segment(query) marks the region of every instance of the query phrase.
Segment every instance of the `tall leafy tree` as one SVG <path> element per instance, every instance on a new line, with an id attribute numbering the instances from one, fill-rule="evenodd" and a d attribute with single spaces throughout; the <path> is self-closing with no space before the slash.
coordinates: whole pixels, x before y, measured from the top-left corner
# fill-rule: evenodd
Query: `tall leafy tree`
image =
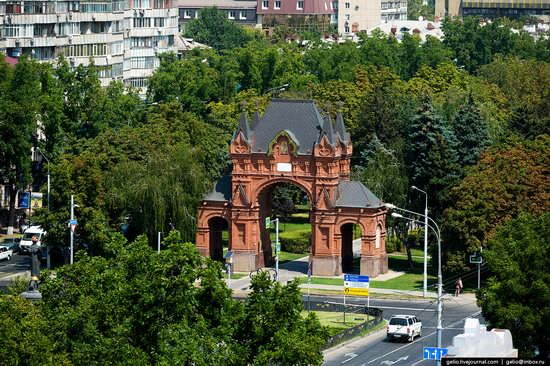
<path id="1" fill-rule="evenodd" d="M 217 50 L 221 50 L 237 48 L 242 46 L 252 39 L 243 28 L 231 21 L 227 19 L 226 13 L 215 7 L 211 8 L 204 8 L 199 12 L 199 17 L 188 22 L 184 31 L 184 35 L 193 39 L 198 42 L 206 44 Z"/>
<path id="2" fill-rule="evenodd" d="M 375 194 L 384 202 L 389 202 L 399 206 L 405 206 L 408 188 L 408 181 L 405 167 L 403 161 L 402 151 L 388 149 L 375 135 L 366 149 L 361 152 L 361 163 L 357 168 L 358 178 Z"/>
<path id="3" fill-rule="evenodd" d="M 39 112 L 40 84 L 39 65 L 23 56 L 14 67 L 8 66 L 3 59 L 0 59 L 0 109 L 0 129 L 1 133 L 0 144 L 0 173 L 9 193 L 9 227 L 8 232 L 12 231 L 15 224 L 15 209 L 17 192 L 27 188 L 31 181 L 31 162 L 33 142 L 33 136 L 36 132 L 37 126 L 37 117 Z"/>
<path id="4" fill-rule="evenodd" d="M 550 274 L 548 270 L 550 266 L 550 213 L 547 212 L 539 216 L 528 214 L 523 214 L 499 229 L 489 243 L 490 249 L 484 252 L 485 260 L 493 275 L 488 281 L 487 285 L 477 292 L 478 304 L 482 309 L 484 317 L 493 327 L 509 329 L 513 335 L 514 346 L 518 348 L 521 356 L 533 357 L 535 348 L 539 351 L 540 358 L 547 359 L 550 355 L 550 331 L 547 325 L 550 320 Z"/>
<path id="5" fill-rule="evenodd" d="M 442 226 L 445 248 L 445 265 L 448 270 L 460 271 L 466 268 L 467 255 L 488 247 L 489 241 L 498 228 L 523 212 L 542 213 L 550 210 L 549 190 L 550 184 L 550 137 L 543 135 L 533 141 L 512 140 L 483 154 L 479 162 L 471 169 L 463 180 L 450 192 L 448 208 L 444 212 Z"/>

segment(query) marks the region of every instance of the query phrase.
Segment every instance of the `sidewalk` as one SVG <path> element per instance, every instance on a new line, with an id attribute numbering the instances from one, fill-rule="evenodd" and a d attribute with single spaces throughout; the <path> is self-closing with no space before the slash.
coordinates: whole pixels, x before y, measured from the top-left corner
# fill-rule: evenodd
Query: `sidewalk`
<path id="1" fill-rule="evenodd" d="M 309 256 L 306 256 L 294 261 L 284 263 L 279 266 L 279 279 L 281 283 L 285 284 L 297 277 L 307 277 Z M 400 297 L 417 297 L 420 299 L 424 298 L 422 291 L 401 290 L 370 288 L 371 298 L 382 298 L 387 296 Z M 321 292 L 339 294 L 343 294 L 343 282 L 341 286 L 337 285 L 309 284 L 305 283 L 298 286 L 305 291 L 309 287 L 313 294 Z M 250 292 L 250 278 L 248 275 L 239 279 L 232 280 L 229 287 L 233 290 L 235 294 L 244 295 Z M 454 294 L 444 293 L 442 299 L 460 302 L 470 302 L 475 301 L 475 294 L 471 293 L 462 294 L 458 297 L 453 297 Z M 376 281 L 385 281 L 399 276 L 405 273 L 391 270 L 388 273 L 377 276 Z M 354 243 L 354 256 L 360 256 L 360 241 L 356 240 Z M 426 299 L 437 299 L 437 292 L 433 291 L 429 291 L 426 295 Z M 332 278 L 343 278 L 343 274 Z"/>

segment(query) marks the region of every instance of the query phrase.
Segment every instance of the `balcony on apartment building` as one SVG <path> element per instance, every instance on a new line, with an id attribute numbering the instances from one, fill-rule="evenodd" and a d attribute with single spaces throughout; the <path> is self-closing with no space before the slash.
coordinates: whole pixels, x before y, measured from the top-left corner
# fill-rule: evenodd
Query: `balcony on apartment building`
<path id="1" fill-rule="evenodd" d="M 314 28 L 320 31 L 328 31 L 331 25 L 334 12 L 332 0 L 258 0 L 257 5 L 257 11 L 262 27 L 270 32 L 278 25 L 285 25 L 296 30 L 307 30 Z"/>

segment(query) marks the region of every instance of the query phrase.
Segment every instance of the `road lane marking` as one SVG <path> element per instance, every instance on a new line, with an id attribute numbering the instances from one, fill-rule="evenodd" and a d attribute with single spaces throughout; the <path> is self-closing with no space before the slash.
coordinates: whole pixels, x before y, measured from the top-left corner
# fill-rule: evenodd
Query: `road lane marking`
<path id="1" fill-rule="evenodd" d="M 367 362 L 367 364 L 370 364 L 378 360 L 396 352 L 402 349 L 412 345 L 416 342 L 422 338 L 419 338 L 417 340 L 407 344 L 383 355 Z M 444 329 L 451 328 L 468 318 L 474 316 L 481 314 L 481 310 L 476 312 L 471 314 L 454 323 L 449 325 L 449 326 L 442 328 Z M 425 336 L 421 339 L 424 339 L 433 335 L 437 332 L 433 332 Z"/>
<path id="2" fill-rule="evenodd" d="M 340 364 L 344 364 L 350 361 L 359 355 L 355 354 L 356 353 L 347 353 L 346 352 L 345 357 L 349 357 L 351 358 L 347 359 Z"/>

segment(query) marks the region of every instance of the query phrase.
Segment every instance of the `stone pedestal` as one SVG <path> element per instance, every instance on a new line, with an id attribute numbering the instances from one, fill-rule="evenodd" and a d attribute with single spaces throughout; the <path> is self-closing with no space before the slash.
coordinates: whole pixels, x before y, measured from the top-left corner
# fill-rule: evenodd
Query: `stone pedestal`
<path id="1" fill-rule="evenodd" d="M 255 251 L 235 251 L 233 257 L 233 266 L 235 272 L 249 272 L 257 269 L 257 255 Z"/>
<path id="2" fill-rule="evenodd" d="M 360 262 L 360 275 L 367 275 L 373 278 L 377 277 L 381 273 L 380 270 L 381 258 L 378 256 L 362 256 Z"/>
<path id="3" fill-rule="evenodd" d="M 340 256 L 313 256 L 312 261 L 312 275 L 317 276 L 336 276 L 341 274 Z"/>

